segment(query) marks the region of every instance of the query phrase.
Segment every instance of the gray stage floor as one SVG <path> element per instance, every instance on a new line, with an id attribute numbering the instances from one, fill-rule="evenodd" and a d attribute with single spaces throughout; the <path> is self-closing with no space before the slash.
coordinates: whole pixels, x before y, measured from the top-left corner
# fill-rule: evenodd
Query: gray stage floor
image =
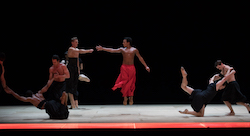
<path id="1" fill-rule="evenodd" d="M 221 104 L 210 104 L 206 106 L 205 113 L 205 117 L 195 117 L 191 115 L 187 115 L 181 114 L 177 111 L 187 109 L 192 110 L 189 104 L 170 104 L 148 105 L 144 105 L 136 104 L 131 106 L 129 105 L 125 106 L 121 105 L 80 105 L 79 108 L 81 109 L 74 110 L 70 110 L 69 118 L 65 120 L 51 120 L 44 110 L 40 110 L 32 106 L 0 106 L 0 123 L 48 123 L 52 122 L 55 123 L 59 122 L 80 123 L 129 123 L 158 122 L 250 122 L 250 115 L 245 108 L 245 107 L 237 105 L 232 105 L 237 115 L 233 116 L 225 116 L 229 111 L 225 105 Z"/>

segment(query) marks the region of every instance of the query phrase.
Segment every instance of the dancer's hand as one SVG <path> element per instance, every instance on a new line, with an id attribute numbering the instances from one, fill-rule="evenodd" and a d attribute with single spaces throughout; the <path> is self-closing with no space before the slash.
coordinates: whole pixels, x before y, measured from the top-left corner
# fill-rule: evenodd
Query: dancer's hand
<path id="1" fill-rule="evenodd" d="M 147 65 L 146 69 L 149 73 L 150 71 L 150 69 Z"/>
<path id="2" fill-rule="evenodd" d="M 57 72 L 55 73 L 54 74 L 53 78 L 59 78 L 59 73 Z"/>
<path id="3" fill-rule="evenodd" d="M 93 49 L 89 49 L 89 53 L 92 53 L 94 50 Z"/>
<path id="4" fill-rule="evenodd" d="M 96 48 L 97 51 L 102 51 L 103 49 L 104 48 L 100 45 L 96 46 Z"/>

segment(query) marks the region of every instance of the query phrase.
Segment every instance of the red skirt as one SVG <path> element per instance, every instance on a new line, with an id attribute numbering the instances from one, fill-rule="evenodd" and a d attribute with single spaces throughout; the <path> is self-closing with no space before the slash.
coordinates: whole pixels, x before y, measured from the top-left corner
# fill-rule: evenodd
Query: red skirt
<path id="1" fill-rule="evenodd" d="M 135 85 L 136 79 L 136 70 L 134 65 L 125 65 L 123 64 L 120 69 L 120 73 L 117 79 L 113 88 L 112 89 L 113 91 L 117 89 L 118 88 L 122 88 L 121 91 L 121 92 L 123 95 L 122 97 L 128 96 L 126 97 L 134 96 Z"/>

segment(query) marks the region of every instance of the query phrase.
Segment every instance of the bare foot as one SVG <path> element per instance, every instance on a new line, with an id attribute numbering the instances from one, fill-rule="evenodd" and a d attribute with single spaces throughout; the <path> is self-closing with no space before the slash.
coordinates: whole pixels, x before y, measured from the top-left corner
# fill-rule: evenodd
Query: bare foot
<path id="1" fill-rule="evenodd" d="M 61 104 L 62 104 L 66 106 L 68 105 L 65 104 L 67 95 L 65 92 L 63 92 L 61 98 L 60 96 Z"/>
<path id="2" fill-rule="evenodd" d="M 226 114 L 226 116 L 234 116 L 235 114 L 235 113 L 231 111 L 230 113 Z"/>
<path id="3" fill-rule="evenodd" d="M 129 99 L 129 105 L 133 105 L 133 97 L 132 95 Z"/>
<path id="4" fill-rule="evenodd" d="M 187 114 L 188 110 L 186 109 L 183 111 L 178 111 L 182 114 Z"/>
<path id="5" fill-rule="evenodd" d="M 183 77 L 186 77 L 187 75 L 187 73 L 184 68 L 185 67 L 181 67 L 181 72 Z"/>
<path id="6" fill-rule="evenodd" d="M 123 105 L 127 105 L 127 102 L 128 98 L 126 97 L 124 97 Z"/>
<path id="7" fill-rule="evenodd" d="M 244 104 L 247 105 L 244 107 L 246 107 L 249 113 L 250 113 L 250 108 L 249 103 Z"/>

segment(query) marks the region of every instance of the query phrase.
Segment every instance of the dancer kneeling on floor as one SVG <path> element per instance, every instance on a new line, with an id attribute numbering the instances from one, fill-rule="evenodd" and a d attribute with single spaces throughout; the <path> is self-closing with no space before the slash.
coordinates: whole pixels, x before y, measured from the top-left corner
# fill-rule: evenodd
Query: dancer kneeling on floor
<path id="1" fill-rule="evenodd" d="M 50 119 L 67 119 L 69 114 L 68 109 L 66 105 L 66 94 L 64 91 L 60 99 L 61 101 L 61 103 L 54 100 L 52 100 L 46 101 L 43 95 L 48 89 L 54 80 L 54 77 L 47 82 L 47 83 L 39 92 L 35 94 L 34 95 L 32 91 L 28 90 L 26 93 L 27 97 L 20 96 L 12 90 L 5 84 L 4 83 L 3 87 L 6 93 L 11 94 L 17 99 L 24 102 L 29 102 L 35 106 L 39 109 L 45 109 L 47 114 L 50 116 Z M 3 78 L 2 78 L 2 79 L 6 80 Z"/>
<path id="2" fill-rule="evenodd" d="M 199 117 L 203 117 L 204 115 L 205 106 L 212 100 L 217 93 L 218 90 L 221 90 L 225 88 L 224 82 L 225 83 L 228 79 L 228 78 L 237 72 L 235 70 L 231 69 L 231 71 L 227 74 L 221 80 L 217 81 L 215 81 L 219 76 L 219 74 L 214 75 L 209 81 L 209 85 L 208 85 L 206 90 L 194 89 L 188 86 L 187 75 L 187 74 L 184 68 L 182 67 L 181 66 L 181 71 L 183 79 L 182 78 L 181 88 L 190 95 L 191 100 L 192 98 L 191 107 L 192 107 L 194 111 L 189 111 L 186 109 L 183 111 L 179 111 L 180 113 L 185 114 L 190 114 Z"/>

